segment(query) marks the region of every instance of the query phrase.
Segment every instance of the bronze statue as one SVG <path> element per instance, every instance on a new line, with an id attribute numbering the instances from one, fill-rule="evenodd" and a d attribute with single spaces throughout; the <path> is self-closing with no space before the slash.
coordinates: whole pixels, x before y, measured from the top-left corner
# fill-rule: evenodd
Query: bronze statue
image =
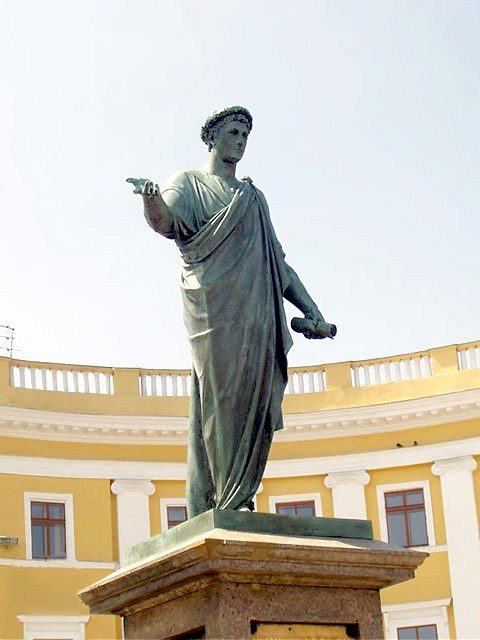
<path id="1" fill-rule="evenodd" d="M 333 337 L 337 329 L 327 323 L 293 269 L 287 264 L 273 227 L 265 197 L 249 178 L 236 179 L 236 168 L 243 155 L 252 126 L 252 116 L 245 107 L 233 106 L 211 114 L 202 127 L 201 136 L 210 151 L 209 159 L 201 169 L 174 174 L 161 189 L 150 180 L 131 178 L 127 179 L 143 197 L 145 218 L 153 230 L 176 242 L 182 257 L 181 285 L 184 305 L 184 320 L 191 346 L 193 363 L 187 472 L 187 495 L 189 518 L 211 509 L 253 509 L 253 500 L 263 474 L 275 430 L 282 428 L 281 404 L 287 379 L 287 355 L 292 343 L 284 314 L 283 297 L 294 304 L 306 317 L 297 320 L 295 328 L 309 337 Z"/>

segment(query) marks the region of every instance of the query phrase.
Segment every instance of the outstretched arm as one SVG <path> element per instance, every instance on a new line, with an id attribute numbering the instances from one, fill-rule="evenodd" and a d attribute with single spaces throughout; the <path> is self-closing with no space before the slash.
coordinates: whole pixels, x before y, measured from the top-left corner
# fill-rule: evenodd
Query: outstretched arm
<path id="1" fill-rule="evenodd" d="M 161 196 L 159 186 L 148 179 L 138 178 L 128 178 L 126 181 L 134 185 L 134 193 L 142 195 L 144 206 L 144 214 L 148 224 L 155 231 L 170 238 L 173 230 L 173 217 L 167 205 Z"/>

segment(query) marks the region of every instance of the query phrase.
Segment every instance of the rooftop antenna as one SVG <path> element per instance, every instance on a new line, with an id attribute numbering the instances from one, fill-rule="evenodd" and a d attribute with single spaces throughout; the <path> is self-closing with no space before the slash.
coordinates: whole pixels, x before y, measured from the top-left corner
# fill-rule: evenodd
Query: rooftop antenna
<path id="1" fill-rule="evenodd" d="M 14 342 L 15 338 L 14 334 L 15 328 L 8 325 L 0 325 L 0 355 L 5 351 L 9 358 L 13 358 L 13 351 L 19 351 L 19 349 L 14 348 Z"/>

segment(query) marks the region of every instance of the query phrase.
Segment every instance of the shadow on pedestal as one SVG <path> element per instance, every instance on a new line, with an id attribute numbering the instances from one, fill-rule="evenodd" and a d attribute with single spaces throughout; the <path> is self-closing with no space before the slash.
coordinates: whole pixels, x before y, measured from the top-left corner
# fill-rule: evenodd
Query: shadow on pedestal
<path id="1" fill-rule="evenodd" d="M 233 511 L 210 511 L 131 548 L 121 569 L 83 590 L 79 595 L 92 613 L 123 615 L 126 639 L 247 638 L 384 638 L 378 590 L 414 577 L 414 571 L 429 554 L 391 546 L 373 539 L 370 521 L 326 518 L 307 518 Z"/>

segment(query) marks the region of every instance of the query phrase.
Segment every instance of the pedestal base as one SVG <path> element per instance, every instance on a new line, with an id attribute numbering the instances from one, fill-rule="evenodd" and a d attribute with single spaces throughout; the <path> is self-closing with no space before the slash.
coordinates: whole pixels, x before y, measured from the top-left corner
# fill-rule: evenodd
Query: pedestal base
<path id="1" fill-rule="evenodd" d="M 349 638 L 383 638 L 383 632 L 378 591 L 357 589 L 321 587 L 297 587 L 293 585 L 277 585 L 230 583 L 219 582 L 201 590 L 169 602 L 127 615 L 125 619 L 125 637 L 129 639 L 189 638 L 244 639 L 253 637 L 272 638 L 286 637 L 299 638 L 295 633 L 301 631 L 304 638 L 328 638 L 332 628 L 340 629 L 344 633 L 332 637 Z M 269 627 L 276 635 L 264 635 Z M 294 627 L 292 635 L 288 634 L 288 627 Z"/>
<path id="2" fill-rule="evenodd" d="M 235 513 L 233 525 L 241 521 L 243 531 L 215 528 L 182 541 L 182 529 L 174 534 L 180 541 L 172 541 L 173 533 L 146 541 L 143 546 L 147 550 L 157 549 L 157 553 L 141 558 L 142 545 L 138 545 L 129 555 L 139 559 L 81 592 L 80 597 L 90 608 L 91 613 L 111 613 L 123 615 L 126 639 L 193 638 L 349 638 L 383 638 L 379 593 L 380 588 L 412 578 L 415 570 L 428 554 L 393 547 L 374 540 L 332 537 L 318 537 L 307 527 L 308 537 L 246 531 L 250 522 L 260 523 L 263 514 Z M 275 520 L 280 532 L 292 519 L 277 515 Z M 306 519 L 298 518 L 295 527 L 307 523 Z M 366 530 L 353 526 L 352 530 L 362 533 Z M 318 527 L 322 519 L 313 519 Z"/>

